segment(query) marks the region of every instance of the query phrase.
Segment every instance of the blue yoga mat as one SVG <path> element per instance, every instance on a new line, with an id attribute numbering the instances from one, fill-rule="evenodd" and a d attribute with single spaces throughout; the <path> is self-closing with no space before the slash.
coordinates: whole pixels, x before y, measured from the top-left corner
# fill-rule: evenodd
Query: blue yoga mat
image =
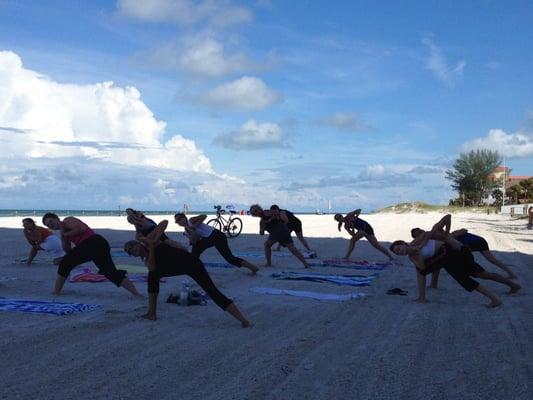
<path id="1" fill-rule="evenodd" d="M 100 307 L 100 305 L 94 304 L 72 303 L 55 302 L 15 299 L 0 299 L 0 311 L 26 312 L 35 313 L 40 313 L 58 315 L 65 315 L 73 313 L 91 311 Z"/>
<path id="2" fill-rule="evenodd" d="M 353 299 L 365 297 L 367 295 L 364 293 L 357 293 L 359 292 L 345 294 L 325 293 L 306 291 L 289 290 L 276 288 L 254 287 L 249 290 L 252 292 L 261 294 L 280 295 L 285 295 L 289 296 L 309 298 L 317 300 L 328 301 L 347 301 Z"/>

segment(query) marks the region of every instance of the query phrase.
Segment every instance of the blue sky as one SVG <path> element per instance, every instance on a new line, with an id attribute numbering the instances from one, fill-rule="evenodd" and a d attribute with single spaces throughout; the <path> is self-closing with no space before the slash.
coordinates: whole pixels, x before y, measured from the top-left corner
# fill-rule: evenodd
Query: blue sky
<path id="1" fill-rule="evenodd" d="M 524 1 L 401 1 L 247 1 L 212 0 L 26 1 L 0 0 L 0 140 L 5 150 L 0 156 L 0 208 L 101 208 L 180 209 L 186 201 L 194 209 L 205 209 L 216 203 L 233 203 L 242 208 L 256 202 L 280 205 L 303 212 L 325 207 L 329 199 L 338 211 L 360 207 L 370 210 L 404 201 L 423 201 L 444 204 L 454 195 L 443 174 L 460 152 L 478 148 L 499 149 L 515 175 L 533 175 L 533 44 L 533 3 Z"/>

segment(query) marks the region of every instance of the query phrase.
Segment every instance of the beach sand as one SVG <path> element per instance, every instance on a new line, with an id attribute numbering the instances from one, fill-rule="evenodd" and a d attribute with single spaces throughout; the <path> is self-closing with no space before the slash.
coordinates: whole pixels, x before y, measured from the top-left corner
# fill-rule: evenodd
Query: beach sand
<path id="1" fill-rule="evenodd" d="M 533 399 L 533 300 L 531 288 L 533 277 L 533 232 L 525 229 L 526 222 L 497 215 L 459 214 L 453 216 L 453 229 L 464 227 L 486 238 L 495 255 L 513 266 L 523 289 L 515 296 L 506 295 L 507 287 L 493 282 L 482 282 L 502 298 L 504 305 L 496 309 L 485 309 L 486 299 L 477 293 L 467 293 L 443 271 L 439 290 L 428 290 L 426 305 L 412 302 L 417 297 L 414 267 L 404 258 L 402 266 L 385 269 L 370 287 L 356 288 L 325 283 L 272 280 L 271 272 L 304 270 L 294 257 L 274 257 L 273 268 L 262 268 L 257 277 L 248 276 L 247 270 L 212 268 L 208 270 L 220 290 L 232 299 L 255 326 L 246 330 L 209 300 L 208 306 L 180 306 L 164 302 L 170 292 L 176 293 L 184 277 L 172 277 L 161 285 L 156 323 L 139 318 L 146 310 L 146 300 L 135 299 L 125 291 L 109 283 L 67 283 L 59 300 L 51 295 L 57 267 L 40 262 L 30 267 L 12 262 L 17 257 L 25 257 L 29 249 L 20 229 L 21 218 L 0 218 L 1 257 L 0 276 L 18 279 L 0 282 L 0 297 L 15 299 L 55 300 L 103 305 L 99 310 L 62 316 L 0 311 L 0 399 L 393 399 Z M 338 232 L 332 216 L 302 215 L 304 234 L 320 257 L 342 257 L 348 245 L 347 234 Z M 373 225 L 377 239 L 385 245 L 397 239 L 408 239 L 410 227 L 430 228 L 441 214 L 372 214 L 362 217 Z M 331 302 L 251 293 L 249 289 L 258 286 L 331 293 L 367 293 L 367 297 L 344 302 Z M 134 235 L 130 225 L 121 217 L 84 217 L 85 221 L 117 248 Z M 233 251 L 261 253 L 265 238 L 258 235 L 258 219 L 243 217 L 244 233 L 229 242 Z M 385 262 L 386 258 L 364 240 L 358 242 L 351 258 Z M 312 271 L 351 274 L 373 272 L 317 267 Z M 389 296 L 385 291 L 396 286 L 409 291 L 408 296 Z M 214 249 L 207 250 L 203 261 L 223 261 Z M 172 238 L 185 241 L 172 220 L 169 231 Z M 479 262 L 490 271 L 501 271 L 476 255 Z M 139 264 L 134 258 L 116 259 L 117 264 Z M 146 284 L 136 283 L 137 287 L 146 295 Z M 263 264 L 264 258 L 248 258 L 252 262 Z"/>

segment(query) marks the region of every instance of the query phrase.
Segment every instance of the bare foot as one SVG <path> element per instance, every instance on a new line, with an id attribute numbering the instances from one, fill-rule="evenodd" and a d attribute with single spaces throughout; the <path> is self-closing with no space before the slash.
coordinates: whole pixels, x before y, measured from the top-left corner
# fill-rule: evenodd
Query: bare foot
<path id="1" fill-rule="evenodd" d="M 251 328 L 253 325 L 248 321 L 243 321 L 245 322 L 241 322 L 241 327 L 244 328 Z"/>
<path id="2" fill-rule="evenodd" d="M 511 273 L 507 275 L 507 279 L 509 279 L 513 280 L 517 279 L 517 276 Z"/>
<path id="3" fill-rule="evenodd" d="M 508 294 L 513 294 L 518 292 L 521 288 L 521 286 L 517 284 L 514 284 L 509 291 Z"/>
<path id="4" fill-rule="evenodd" d="M 249 267 L 252 276 L 255 276 L 256 274 L 259 270 L 259 268 L 255 266 L 250 266 L 252 267 Z"/>
<path id="5" fill-rule="evenodd" d="M 158 319 L 157 318 L 156 315 L 152 315 L 147 313 L 147 314 L 142 315 L 141 318 L 142 318 L 154 321 Z"/>
<path id="6" fill-rule="evenodd" d="M 438 287 L 436 286 L 430 285 L 426 287 L 429 289 L 438 289 Z"/>
<path id="7" fill-rule="evenodd" d="M 488 304 L 485 306 L 488 308 L 495 308 L 501 305 L 503 303 L 499 300 L 495 300 L 493 301 L 492 301 Z"/>
<path id="8" fill-rule="evenodd" d="M 51 293 L 56 296 L 60 296 L 62 294 L 59 292 L 54 291 L 54 292 Z"/>
<path id="9" fill-rule="evenodd" d="M 418 303 L 426 303 L 426 300 L 424 299 L 417 298 L 413 300 L 413 302 Z"/>
<path id="10" fill-rule="evenodd" d="M 263 266 L 268 267 L 272 267 L 272 266 L 271 262 L 269 265 L 268 263 Z"/>

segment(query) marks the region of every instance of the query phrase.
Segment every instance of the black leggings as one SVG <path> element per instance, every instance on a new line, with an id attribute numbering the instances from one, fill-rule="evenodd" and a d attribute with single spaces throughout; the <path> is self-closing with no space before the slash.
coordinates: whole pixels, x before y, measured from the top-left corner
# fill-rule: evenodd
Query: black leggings
<path id="1" fill-rule="evenodd" d="M 99 268 L 99 273 L 105 276 L 118 287 L 126 275 L 126 271 L 117 269 L 111 257 L 109 244 L 106 239 L 96 234 L 86 239 L 76 246 L 63 257 L 58 268 L 58 274 L 66 278 L 75 267 L 85 262 L 91 261 Z"/>
<path id="2" fill-rule="evenodd" d="M 484 269 L 476 263 L 470 249 L 466 246 L 462 246 L 460 251 L 454 250 L 447 246 L 443 246 L 439 254 L 430 261 L 430 267 L 425 270 L 424 274 L 432 272 L 440 268 L 444 268 L 465 290 L 471 292 L 479 286 L 478 282 L 471 278 L 471 276 L 484 271 Z"/>
<path id="3" fill-rule="evenodd" d="M 191 252 L 194 257 L 199 258 L 202 253 L 207 249 L 214 246 L 227 262 L 237 267 L 241 267 L 244 260 L 240 258 L 233 255 L 228 245 L 227 237 L 219 230 L 215 229 L 209 237 L 197 241 L 195 245 L 194 244 Z"/>
<path id="4" fill-rule="evenodd" d="M 169 265 L 158 266 L 155 271 L 149 271 L 148 278 L 148 293 L 159 293 L 160 278 L 181 275 L 188 275 L 198 284 L 221 309 L 226 310 L 229 305 L 233 303 L 233 301 L 224 296 L 217 288 L 212 281 L 203 264 L 199 259 L 186 259 L 185 262 L 181 262 L 170 267 Z"/>

